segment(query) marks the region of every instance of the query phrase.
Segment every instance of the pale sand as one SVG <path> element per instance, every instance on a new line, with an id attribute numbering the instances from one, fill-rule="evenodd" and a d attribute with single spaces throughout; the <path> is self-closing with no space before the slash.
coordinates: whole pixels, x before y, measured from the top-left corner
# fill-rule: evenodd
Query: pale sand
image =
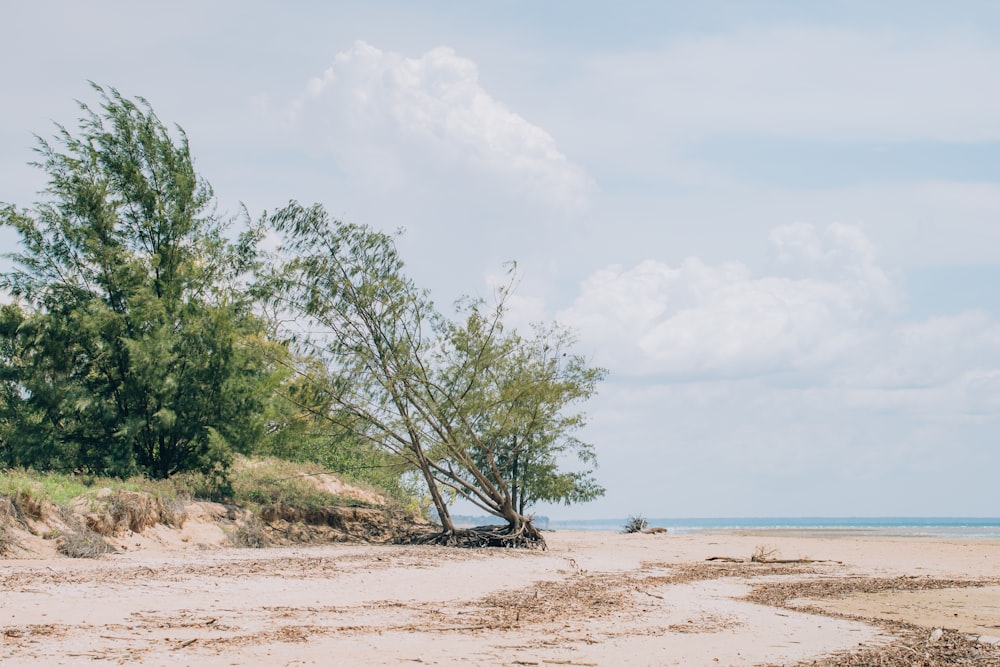
<path id="1" fill-rule="evenodd" d="M 862 618 L 880 617 L 924 626 L 952 628 L 974 636 L 1000 634 L 1000 542 L 867 537 L 857 538 L 771 534 L 627 535 L 565 531 L 546 533 L 549 551 L 465 550 L 429 547 L 335 545 L 256 550 L 192 548 L 193 524 L 184 543 L 159 534 L 131 538 L 131 551 L 97 561 L 0 559 L 0 664 L 270 665 L 783 665 L 891 642 L 892 627 L 819 613 L 818 608 Z M 871 592 L 846 599 L 794 601 L 807 612 L 741 600 L 759 584 L 823 584 L 917 577 L 912 591 Z M 831 561 L 789 565 L 721 564 L 705 560 L 715 556 L 747 558 L 760 547 L 776 550 L 772 558 Z M 992 582 L 993 587 L 919 589 L 930 579 Z"/>

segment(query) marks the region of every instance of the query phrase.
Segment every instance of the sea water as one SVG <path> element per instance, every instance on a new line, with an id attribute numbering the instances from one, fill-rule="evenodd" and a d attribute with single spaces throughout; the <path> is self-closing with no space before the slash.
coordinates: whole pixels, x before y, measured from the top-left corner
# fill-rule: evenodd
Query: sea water
<path id="1" fill-rule="evenodd" d="M 723 530 L 747 532 L 813 532 L 846 536 L 865 535 L 915 536 L 949 539 L 1000 539 L 1000 518 L 966 517 L 727 517 L 723 518 L 647 518 L 648 525 L 662 527 L 675 534 L 690 534 Z M 555 530 L 581 530 L 620 532 L 629 520 L 623 519 L 561 520 L 550 519 L 539 527 Z"/>

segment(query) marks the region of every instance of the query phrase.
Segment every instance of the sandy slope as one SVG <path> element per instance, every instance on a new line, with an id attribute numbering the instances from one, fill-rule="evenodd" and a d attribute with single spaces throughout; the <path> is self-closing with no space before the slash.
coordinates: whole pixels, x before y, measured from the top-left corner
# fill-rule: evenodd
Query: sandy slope
<path id="1" fill-rule="evenodd" d="M 621 535 L 567 532 L 546 534 L 551 548 L 545 553 L 496 550 L 461 550 L 432 547 L 334 545 L 303 548 L 241 550 L 213 547 L 190 532 L 187 543 L 154 535 L 134 536 L 133 550 L 97 561 L 58 559 L 0 562 L 0 663 L 6 665 L 49 664 L 232 665 L 389 665 L 452 664 L 509 665 L 730 665 L 789 664 L 827 654 L 892 642 L 891 627 L 743 600 L 756 586 L 869 581 L 916 575 L 915 582 L 938 581 L 934 590 L 878 591 L 842 600 L 796 601 L 811 608 L 821 605 L 855 616 L 892 618 L 934 627 L 953 627 L 978 637 L 1000 623 L 995 589 L 942 587 L 941 580 L 991 580 L 1000 584 L 1000 542 L 953 543 L 920 539 L 766 536 L 767 547 L 779 550 L 775 557 L 831 561 L 782 565 L 720 564 L 704 560 L 713 556 L 749 557 L 762 542 L 760 535 L 723 534 L 690 536 Z"/>

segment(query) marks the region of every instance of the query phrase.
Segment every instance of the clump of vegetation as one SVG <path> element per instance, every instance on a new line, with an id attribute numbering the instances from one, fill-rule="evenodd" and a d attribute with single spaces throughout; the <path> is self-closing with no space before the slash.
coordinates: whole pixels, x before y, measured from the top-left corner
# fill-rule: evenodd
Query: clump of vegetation
<path id="1" fill-rule="evenodd" d="M 75 498 L 86 494 L 92 487 L 93 479 L 51 472 L 40 473 L 20 468 L 12 468 L 4 471 L 0 478 L 0 496 L 10 497 L 17 505 L 19 510 L 29 517 L 36 519 L 41 517 L 43 503 L 48 502 L 57 505 L 65 505 Z M 116 482 L 122 485 L 122 480 L 101 479 L 110 484 Z"/>
<path id="2" fill-rule="evenodd" d="M 14 545 L 14 541 L 13 537 L 10 533 L 6 524 L 0 522 L 0 556 L 6 555 L 11 550 Z"/>
<path id="3" fill-rule="evenodd" d="M 621 532 L 624 534 L 640 533 L 648 528 L 648 521 L 640 515 L 630 515 Z"/>
<path id="4" fill-rule="evenodd" d="M 111 547 L 107 544 L 99 534 L 85 527 L 81 527 L 77 529 L 72 529 L 62 532 L 57 538 L 57 551 L 61 554 L 71 558 L 85 558 L 94 559 L 99 558 L 111 551 Z"/>
<path id="5" fill-rule="evenodd" d="M 268 458 L 264 459 L 238 459 L 231 472 L 232 501 L 242 506 L 270 506 L 281 504 L 307 509 L 316 509 L 333 505 L 352 506 L 370 506 L 367 502 L 351 497 L 334 495 L 320 488 L 308 476 L 325 474 L 324 468 L 315 464 L 300 464 Z"/>
<path id="6" fill-rule="evenodd" d="M 605 493 L 594 477 L 595 448 L 576 436 L 587 420 L 574 406 L 590 398 L 607 372 L 574 352 L 574 332 L 558 325 L 538 325 L 522 336 L 505 319 L 517 277 L 497 288 L 493 299 L 462 299 L 453 317 L 437 310 L 427 293 L 407 277 L 393 237 L 364 226 L 332 220 L 322 206 L 292 203 L 254 222 L 234 241 L 209 185 L 195 170 L 186 135 L 163 124 L 146 101 L 96 86 L 100 107 L 81 106 L 83 114 L 74 131 L 60 125 L 53 140 L 39 139 L 37 165 L 48 178 L 42 201 L 27 209 L 0 203 L 0 224 L 19 235 L 18 251 L 7 256 L 12 268 L 0 273 L 0 284 L 15 300 L 0 307 L 0 466 L 85 472 L 61 478 L 89 489 L 54 489 L 31 495 L 59 503 L 90 492 L 98 475 L 171 481 L 156 497 L 192 496 L 262 506 L 283 502 L 309 508 L 330 504 L 330 496 L 296 475 L 255 471 L 233 464 L 241 456 L 269 454 L 373 481 L 404 506 L 427 497 L 442 525 L 440 543 L 545 547 L 527 509 L 539 502 L 585 502 Z M 449 501 L 457 496 L 507 524 L 482 535 L 460 535 L 450 516 Z M 139 514 L 119 504 L 113 509 L 131 526 Z M 278 241 L 271 253 L 261 246 L 266 234 Z M 579 464 L 569 473 L 559 466 L 572 458 Z M 122 481 L 101 486 L 124 489 Z"/>
<path id="7" fill-rule="evenodd" d="M 154 496 L 144 493 L 118 490 L 108 498 L 108 510 L 116 532 L 125 529 L 138 533 L 161 522 L 162 514 L 162 503 Z"/>
<path id="8" fill-rule="evenodd" d="M 147 503 L 152 503 L 159 514 L 168 515 L 176 521 L 183 521 L 183 499 L 194 497 L 185 486 L 183 477 L 173 478 L 169 480 L 155 480 L 143 477 L 134 477 L 126 479 L 93 475 L 41 472 L 20 468 L 5 469 L 0 478 L 0 498 L 9 498 L 15 512 L 22 517 L 38 520 L 45 519 L 46 505 L 67 506 L 79 498 L 90 498 L 95 502 L 96 497 L 105 489 L 111 492 L 108 501 L 112 514 L 128 521 L 131 515 L 150 514 L 150 508 L 128 507 L 142 501 L 135 494 L 143 494 L 150 497 Z"/>
<path id="9" fill-rule="evenodd" d="M 750 561 L 754 563 L 766 563 L 771 561 L 778 552 L 778 549 L 769 547 L 766 545 L 758 545 L 751 556 Z"/>
<path id="10" fill-rule="evenodd" d="M 187 518 L 184 502 L 176 497 L 162 499 L 162 504 L 160 512 L 161 523 L 173 527 L 178 528 L 182 527 Z"/>
<path id="11" fill-rule="evenodd" d="M 266 534 L 263 523 L 257 518 L 252 516 L 240 524 L 230 535 L 230 540 L 235 546 L 243 548 L 263 548 L 269 545 L 269 541 Z"/>
<path id="12" fill-rule="evenodd" d="M 58 509 L 59 518 L 65 527 L 56 537 L 56 548 L 59 553 L 71 558 L 85 558 L 96 559 L 112 551 L 111 546 L 96 532 L 88 527 L 81 524 L 71 510 L 64 506 Z"/>

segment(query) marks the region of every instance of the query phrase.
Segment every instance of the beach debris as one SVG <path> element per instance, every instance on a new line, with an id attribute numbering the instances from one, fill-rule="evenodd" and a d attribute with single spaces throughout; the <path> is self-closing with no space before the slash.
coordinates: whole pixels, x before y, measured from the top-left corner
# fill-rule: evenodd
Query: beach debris
<path id="1" fill-rule="evenodd" d="M 648 528 L 648 521 L 640 515 L 630 515 L 626 523 L 621 532 L 624 534 L 629 534 L 640 533 L 644 531 Z"/>
<path id="2" fill-rule="evenodd" d="M 928 629 L 901 622 L 884 619 L 846 615 L 846 617 L 877 625 L 893 637 L 882 646 L 864 646 L 855 651 L 844 652 L 799 663 L 797 667 L 857 667 L 872 665 L 883 667 L 944 667 L 954 665 L 972 665 L 978 667 L 997 667 L 1000 663 L 1000 645 L 985 643 L 978 636 L 969 636 L 953 630 L 934 627 L 928 635 Z M 843 615 L 808 605 L 808 600 L 836 597 L 846 597 L 853 594 L 889 591 L 909 591 L 948 588 L 979 587 L 997 584 L 997 579 L 951 579 L 909 576 L 886 578 L 852 576 L 826 579 L 773 582 L 756 586 L 747 599 L 761 604 L 838 617 Z"/>
<path id="3" fill-rule="evenodd" d="M 772 562 L 772 557 L 776 555 L 779 551 L 777 548 L 772 548 L 765 545 L 758 545 L 751 556 L 750 561 L 756 563 L 763 563 Z"/>

